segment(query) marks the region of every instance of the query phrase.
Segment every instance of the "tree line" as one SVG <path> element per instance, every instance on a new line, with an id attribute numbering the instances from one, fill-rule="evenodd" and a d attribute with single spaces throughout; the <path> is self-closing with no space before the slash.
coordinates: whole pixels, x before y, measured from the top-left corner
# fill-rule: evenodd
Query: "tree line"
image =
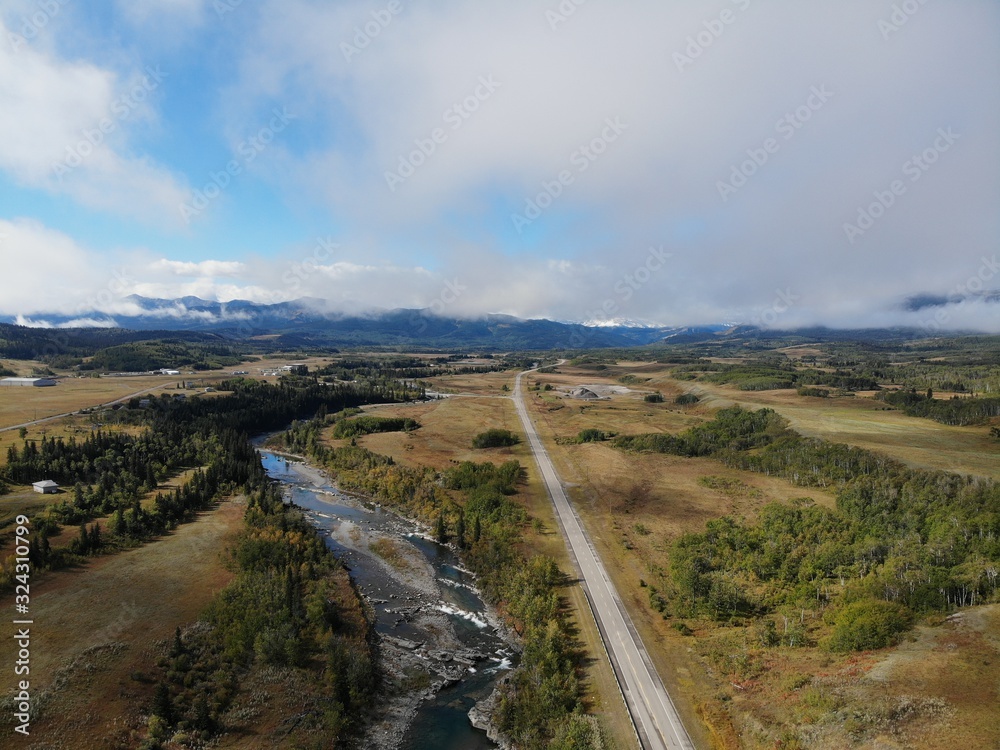
<path id="1" fill-rule="evenodd" d="M 169 651 L 161 660 L 143 750 L 156 750 L 179 732 L 204 743 L 235 728 L 227 713 L 244 683 L 256 671 L 277 667 L 283 683 L 297 685 L 300 714 L 295 724 L 297 739 L 326 747 L 339 746 L 360 727 L 371 712 L 377 691 L 378 675 L 372 631 L 345 570 L 300 512 L 284 505 L 279 487 L 265 481 L 249 494 L 242 532 L 227 554 L 237 577 L 214 598 L 204 616 L 210 628 L 193 628 L 184 638 L 179 628 Z"/>
<path id="2" fill-rule="evenodd" d="M 306 378 L 274 384 L 236 378 L 220 386 L 228 393 L 218 398 L 155 399 L 148 409 L 120 409 L 114 413 L 115 421 L 139 427 L 139 433 L 99 430 L 82 440 L 44 437 L 7 448 L 7 463 L 0 472 L 0 488 L 51 478 L 70 489 L 32 520 L 36 532 L 32 560 L 37 569 L 57 569 L 73 562 L 77 555 L 93 555 L 139 544 L 189 519 L 225 494 L 260 485 L 265 475 L 248 436 L 287 425 L 293 419 L 385 399 L 394 394 L 409 394 L 399 383 L 393 388 L 365 383 L 328 386 Z M 191 478 L 172 492 L 158 492 L 151 506 L 142 501 L 164 481 L 183 469 L 195 469 Z M 48 540 L 58 534 L 62 525 L 79 525 L 82 533 L 68 548 L 54 549 Z M 0 570 L 0 588 L 11 586 L 13 566 L 7 560 Z M 90 521 L 101 516 L 111 516 L 103 528 Z"/>
<path id="3" fill-rule="evenodd" d="M 982 424 L 993 418 L 1000 416 L 1000 397 L 964 397 L 954 396 L 948 399 L 935 399 L 931 389 L 921 393 L 912 388 L 877 394 L 879 399 L 902 410 L 909 416 L 929 418 L 948 425 L 964 426 Z"/>
<path id="4" fill-rule="evenodd" d="M 831 648 L 884 646 L 909 626 L 915 613 L 939 612 L 997 600 L 1000 565 L 1000 484 L 990 480 L 911 468 L 879 454 L 854 447 L 805 438 L 786 428 L 782 419 L 770 409 L 750 411 L 735 407 L 720 411 L 714 420 L 676 435 L 640 435 L 616 439 L 617 447 L 687 456 L 710 456 L 736 468 L 782 477 L 798 485 L 832 487 L 837 494 L 836 508 L 819 508 L 806 498 L 792 505 L 768 504 L 755 522 L 726 517 L 709 522 L 702 533 L 683 535 L 671 545 L 665 561 L 667 573 L 649 593 L 654 608 L 680 616 L 704 615 L 719 620 L 765 617 L 789 606 L 821 610 L 835 627 Z"/>
<path id="5" fill-rule="evenodd" d="M 516 459 L 498 465 L 465 461 L 440 473 L 429 467 L 399 466 L 392 458 L 349 443 L 335 447 L 325 446 L 317 436 L 339 417 L 333 415 L 297 425 L 284 437 L 285 445 L 310 446 L 310 456 L 337 478 L 338 486 L 362 493 L 434 528 L 439 541 L 453 543 L 477 578 L 478 585 L 486 601 L 493 605 L 521 636 L 524 648 L 517 670 L 503 686 L 494 719 L 498 728 L 520 748 L 565 750 L 600 746 L 599 730 L 582 716 L 581 688 L 578 677 L 581 654 L 559 592 L 566 579 L 553 560 L 543 556 L 525 557 L 519 547 L 528 515 L 515 498 L 525 471 Z"/>

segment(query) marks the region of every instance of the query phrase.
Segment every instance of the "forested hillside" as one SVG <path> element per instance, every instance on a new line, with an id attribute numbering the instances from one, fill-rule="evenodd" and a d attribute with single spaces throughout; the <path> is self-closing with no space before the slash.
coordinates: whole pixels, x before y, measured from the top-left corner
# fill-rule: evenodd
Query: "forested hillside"
<path id="1" fill-rule="evenodd" d="M 239 730 L 228 712 L 246 680 L 256 680 L 263 670 L 281 668 L 280 683 L 299 686 L 302 715 L 294 728 L 297 735 L 331 748 L 361 727 L 372 705 L 378 675 L 367 622 L 346 573 L 299 511 L 286 507 L 279 493 L 269 482 L 249 437 L 304 417 L 378 401 L 416 396 L 400 383 L 322 384 L 310 378 L 287 378 L 278 385 L 239 379 L 220 384 L 225 394 L 214 398 L 156 399 L 146 408 L 125 408 L 100 415 L 112 426 L 95 431 L 82 440 L 44 437 L 9 447 L 1 476 L 8 484 L 24 484 L 44 475 L 71 489 L 33 517 L 29 556 L 34 577 L 147 543 L 213 506 L 221 497 L 242 494 L 248 497 L 244 529 L 229 553 L 236 579 L 218 595 L 206 615 L 208 627 L 195 627 L 184 637 L 179 626 L 172 648 L 155 667 L 156 685 L 141 746 L 150 750 L 181 735 L 199 744 Z M 0 587 L 10 589 L 16 580 L 13 559 L 8 558 L 0 571 Z M 159 484 L 187 469 L 190 478 L 171 492 L 156 491 Z M 57 542 L 62 526 L 79 527 L 68 544 Z"/>
<path id="2" fill-rule="evenodd" d="M 494 721 L 501 731 L 526 750 L 557 750 L 601 746 L 597 728 L 583 717 L 582 689 L 577 676 L 580 652 L 558 592 L 565 576 L 551 559 L 543 556 L 526 557 L 517 549 L 528 514 L 515 498 L 525 470 L 514 460 L 502 464 L 463 462 L 441 474 L 429 468 L 406 468 L 391 459 L 356 445 L 325 446 L 319 435 L 332 423 L 334 436 L 347 413 L 297 424 L 280 438 L 285 448 L 306 452 L 336 476 L 339 487 L 354 489 L 434 528 L 438 541 L 454 543 L 462 551 L 465 562 L 477 575 L 477 582 L 486 599 L 498 608 L 522 638 L 524 648 L 519 669 L 503 686 Z"/>

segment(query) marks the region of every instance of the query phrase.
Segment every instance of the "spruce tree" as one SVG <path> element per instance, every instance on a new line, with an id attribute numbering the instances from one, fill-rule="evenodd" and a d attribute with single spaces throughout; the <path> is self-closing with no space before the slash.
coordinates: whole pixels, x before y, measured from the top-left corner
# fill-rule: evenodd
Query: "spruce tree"
<path id="1" fill-rule="evenodd" d="M 466 537 L 466 526 L 464 517 L 464 513 L 460 511 L 455 530 L 456 542 L 459 547 L 464 549 L 466 545 L 465 535 Z"/>

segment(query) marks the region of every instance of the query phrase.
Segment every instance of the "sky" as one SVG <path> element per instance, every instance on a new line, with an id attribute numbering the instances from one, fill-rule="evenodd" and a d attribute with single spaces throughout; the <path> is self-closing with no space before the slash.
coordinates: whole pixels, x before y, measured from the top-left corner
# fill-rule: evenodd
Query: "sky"
<path id="1" fill-rule="evenodd" d="M 320 308 L 353 313 L 419 307 L 455 317 L 496 313 L 584 322 L 632 321 L 665 325 L 740 323 L 772 328 L 912 326 L 1000 331 L 1000 4 L 993 0 L 719 0 L 700 2 L 577 0 L 374 0 L 3 0 L 0 17 L 0 314 L 31 322 L 56 313 L 85 321 L 136 312 L 128 296 L 276 302 L 313 297 Z"/>

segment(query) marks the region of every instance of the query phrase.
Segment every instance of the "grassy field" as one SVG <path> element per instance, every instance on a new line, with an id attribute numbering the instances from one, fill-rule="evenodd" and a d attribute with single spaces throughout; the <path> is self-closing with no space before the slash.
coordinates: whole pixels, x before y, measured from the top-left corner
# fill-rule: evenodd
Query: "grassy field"
<path id="1" fill-rule="evenodd" d="M 45 508 L 52 500 L 53 495 L 45 496 L 35 492 L 30 488 L 18 488 L 6 495 L 0 496 L 0 560 L 10 553 L 7 548 L 8 538 L 13 534 L 12 529 L 15 518 L 20 514 L 26 514 L 31 515 Z"/>
<path id="2" fill-rule="evenodd" d="M 646 580 L 654 577 L 670 542 L 682 533 L 704 530 L 706 521 L 726 514 L 752 519 L 766 503 L 807 497 L 820 505 L 833 506 L 832 492 L 795 486 L 782 479 L 730 469 L 711 459 L 624 453 L 605 443 L 577 443 L 574 438 L 587 427 L 617 434 L 677 432 L 709 418 L 718 408 L 733 404 L 776 409 L 801 434 L 877 450 L 914 466 L 1000 478 L 997 444 L 985 427 L 953 427 L 905 415 L 867 397 L 804 398 L 791 391 L 745 392 L 732 387 L 673 379 L 664 365 L 624 361 L 603 369 L 564 366 L 526 377 L 528 406 L 557 468 L 699 748 L 927 750 L 940 747 L 1000 748 L 1000 722 L 996 722 L 1000 685 L 1000 605 L 969 609 L 947 619 L 925 620 L 897 648 L 844 656 L 812 648 L 760 648 L 743 629 L 690 620 L 686 636 L 651 608 Z M 75 749 L 129 747 L 154 686 L 145 679 L 177 625 L 193 623 L 211 596 L 232 577 L 217 555 L 239 524 L 242 507 L 231 501 L 151 544 L 32 580 L 32 686 L 41 701 L 41 716 L 32 727 L 32 747 L 63 747 L 69 736 Z M 519 494 L 535 523 L 525 530 L 523 551 L 550 555 L 566 571 L 573 570 L 527 445 L 485 451 L 471 448 L 472 436 L 491 427 L 521 432 L 511 399 L 513 372 L 432 378 L 431 389 L 457 395 L 425 403 L 366 408 L 371 414 L 416 418 L 422 428 L 408 433 L 379 433 L 356 438 L 359 444 L 408 465 L 430 466 L 443 470 L 463 460 L 501 462 L 516 457 L 528 470 L 528 481 Z M 95 406 L 148 388 L 173 389 L 179 379 L 212 382 L 229 372 L 199 376 L 65 380 L 54 388 L 0 389 L 0 428 L 43 416 Z M 563 590 L 587 655 L 584 676 L 587 707 L 601 718 L 619 749 L 636 746 L 633 733 L 582 588 L 574 582 Z M 272 674 L 253 673 L 235 710 L 255 717 L 245 736 L 224 738 L 219 747 L 265 748 L 308 686 L 290 686 Z M 15 514 L 35 510 L 52 500 L 21 487 L 0 499 L 0 545 L 9 540 Z M 88 416 L 75 416 L 30 427 L 29 438 L 58 435 L 81 437 L 95 428 Z M 260 378 L 259 370 L 293 361 L 278 358 L 234 367 Z M 829 626 L 803 612 L 803 627 L 815 639 L 829 631 Z M 594 401 L 566 398 L 566 392 L 584 384 L 603 397 Z M 16 429 L 0 433 L 0 465 L 8 445 L 21 442 Z M 13 663 L 13 643 L 0 639 L 0 665 Z M 674 396 L 695 392 L 702 400 L 693 406 L 674 405 Z M 401 563 L 392 545 L 375 550 L 391 563 Z M 58 547 L 78 534 L 72 527 L 51 541 Z M 644 394 L 662 392 L 665 403 L 645 403 Z M 0 680 L 0 695 L 13 685 L 10 674 Z M 787 350 L 790 357 L 810 355 L 808 347 Z M 9 716 L 0 717 L 0 731 L 9 732 Z M 187 478 L 187 472 L 168 483 L 173 486 Z"/>
<path id="3" fill-rule="evenodd" d="M 156 394 L 175 387 L 180 377 L 149 376 L 122 378 L 68 378 L 59 380 L 57 386 L 38 388 L 32 387 L 0 388 L 0 428 L 7 428 L 36 420 L 89 408 L 134 395 L 150 393 Z"/>
<path id="4" fill-rule="evenodd" d="M 792 428 L 804 435 L 849 444 L 884 453 L 915 467 L 940 470 L 964 474 L 1000 478 L 997 440 L 990 438 L 988 426 L 961 427 L 942 424 L 929 419 L 908 416 L 900 411 L 887 409 L 884 404 L 862 394 L 855 397 L 827 398 L 800 397 L 793 391 L 744 392 L 731 387 L 697 383 L 688 387 L 690 391 L 704 397 L 704 405 L 715 408 L 738 403 L 748 408 L 772 407 L 788 420 Z"/>
<path id="5" fill-rule="evenodd" d="M 176 626 L 194 622 L 212 597 L 231 579 L 219 553 L 241 523 L 243 503 L 231 501 L 201 515 L 198 521 L 184 525 L 159 541 L 113 556 L 96 559 L 76 569 L 38 576 L 32 583 L 31 685 L 39 716 L 31 723 L 31 747 L 70 747 L 64 743 L 71 737 L 73 748 L 98 750 L 135 746 L 131 739 L 152 697 L 153 686 L 146 678 Z M 13 639 L 0 640 L 0 663 L 12 665 L 16 657 Z M 5 674 L 0 689 L 4 695 L 13 687 L 13 674 Z M 3 733 L 11 732 L 7 712 L 0 718 Z"/>
<path id="6" fill-rule="evenodd" d="M 189 373 L 173 376 L 152 375 L 119 377 L 62 377 L 54 387 L 0 387 L 0 430 L 45 418 L 91 408 L 135 395 L 157 395 L 174 391 L 180 383 L 191 384 L 192 388 L 185 392 L 191 394 L 232 376 L 232 371 L 247 371 L 247 377 L 275 381 L 275 377 L 264 378 L 260 371 L 276 369 L 291 362 L 307 364 L 311 369 L 331 362 L 330 358 L 312 356 L 293 360 L 285 358 L 271 357 L 220 370 Z M 12 369 L 29 375 L 32 363 L 8 362 Z"/>
<path id="7" fill-rule="evenodd" d="M 556 560 L 562 570 L 570 572 L 572 567 L 554 517 L 552 508 L 527 447 L 523 444 L 511 448 L 476 450 L 471 448 L 472 437 L 479 432 L 494 427 L 518 430 L 518 420 L 510 398 L 457 397 L 422 404 L 379 407 L 366 409 L 383 416 L 402 416 L 417 419 L 423 427 L 411 433 L 383 433 L 359 437 L 358 443 L 374 451 L 392 456 L 399 462 L 413 466 L 430 466 L 443 470 L 457 462 L 466 460 L 502 462 L 514 458 L 527 468 L 528 478 L 518 495 L 537 524 L 525 531 L 523 546 L 525 554 L 545 554 Z M 586 651 L 584 680 L 586 704 L 589 710 L 600 717 L 619 750 L 636 746 L 634 733 L 582 587 L 575 582 L 563 590 L 581 641 Z M 513 375 L 492 373 L 479 376 L 459 376 L 447 379 L 455 391 L 504 394 L 502 385 L 513 386 Z M 476 383 L 477 378 L 484 378 L 486 383 Z"/>
<path id="8" fill-rule="evenodd" d="M 794 486 L 781 479 L 730 469 L 715 461 L 654 454 L 627 454 L 600 443 L 577 444 L 572 439 L 585 427 L 621 434 L 681 430 L 729 404 L 774 408 L 802 433 L 879 450 L 916 466 L 997 476 L 996 448 L 984 441 L 985 428 L 955 428 L 881 409 L 881 404 L 861 398 L 817 399 L 799 397 L 792 392 L 743 392 L 729 388 L 672 380 L 661 365 L 621 364 L 601 372 L 561 366 L 556 373 L 529 375 L 531 383 L 553 388 L 529 392 L 529 406 L 571 497 L 583 513 L 590 532 L 668 686 L 682 697 L 680 708 L 687 724 L 701 729 L 698 746 L 726 748 L 816 747 L 933 748 L 942 736 L 961 738 L 971 747 L 1000 747 L 1000 730 L 973 696 L 982 690 L 959 677 L 959 667 L 991 696 L 1000 682 L 1000 663 L 997 659 L 996 608 L 970 610 L 960 622 L 917 628 L 914 638 L 896 649 L 863 656 L 835 656 L 817 649 L 758 649 L 733 630 L 691 621 L 694 637 L 683 636 L 650 607 L 645 582 L 664 555 L 667 544 L 681 533 L 702 530 L 707 520 L 726 514 L 750 518 L 768 501 L 788 502 L 803 495 L 824 506 L 835 502 L 832 493 Z M 634 375 L 626 391 L 593 402 L 566 398 L 564 392 L 582 384 L 602 393 L 626 374 Z M 810 725 L 811 742 L 801 745 L 775 728 Z M 697 392 L 703 400 L 695 406 L 676 407 L 671 400 L 682 392 Z M 656 389 L 665 395 L 666 403 L 650 404 L 641 396 Z M 817 620 L 804 623 L 813 634 L 824 633 L 827 626 Z M 874 744 L 859 744 L 854 737 L 875 735 Z"/>

